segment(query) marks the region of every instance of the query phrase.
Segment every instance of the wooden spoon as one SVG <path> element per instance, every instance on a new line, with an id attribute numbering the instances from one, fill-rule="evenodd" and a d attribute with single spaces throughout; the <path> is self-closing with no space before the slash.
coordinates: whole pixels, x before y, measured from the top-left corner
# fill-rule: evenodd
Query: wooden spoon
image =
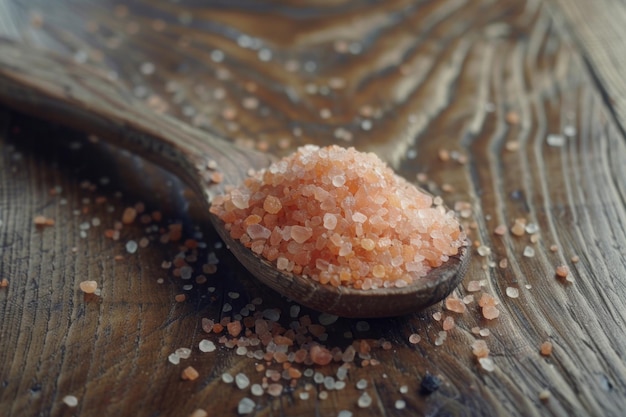
<path id="1" fill-rule="evenodd" d="M 246 178 L 250 169 L 256 170 L 267 167 L 273 159 L 270 155 L 238 148 L 210 133 L 196 129 L 169 116 L 156 113 L 132 96 L 123 85 L 112 80 L 101 70 L 5 40 L 0 40 L 0 102 L 15 109 L 92 134 L 115 145 L 139 154 L 177 175 L 198 193 L 204 196 L 208 207 L 213 196 L 223 192 L 225 186 L 238 184 Z M 470 252 L 467 246 L 462 247 L 459 254 L 441 266 L 432 270 L 427 276 L 404 288 L 377 289 L 368 291 L 320 284 L 311 279 L 277 270 L 275 266 L 258 256 L 231 237 L 217 217 L 210 215 L 213 225 L 240 262 L 259 280 L 290 299 L 317 310 L 344 317 L 379 317 L 396 316 L 418 311 L 443 299 L 458 285 L 466 271 Z M 217 183 L 209 181 L 209 161 L 214 161 L 224 176 L 224 181 Z"/>

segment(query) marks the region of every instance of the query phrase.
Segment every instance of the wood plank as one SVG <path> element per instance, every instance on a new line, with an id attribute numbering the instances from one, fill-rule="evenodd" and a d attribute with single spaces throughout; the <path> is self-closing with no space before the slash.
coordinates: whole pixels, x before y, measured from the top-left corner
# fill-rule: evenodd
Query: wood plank
<path id="1" fill-rule="evenodd" d="M 64 8 L 47 2 L 13 3 L 13 15 L 0 14 L 0 33 L 14 38 L 16 26 L 21 42 L 104 70 L 146 104 L 137 111 L 163 112 L 241 144 L 281 155 L 304 143 L 339 143 L 377 152 L 404 176 L 431 189 L 459 209 L 475 240 L 492 251 L 485 257 L 477 253 L 457 296 L 475 296 L 464 314 L 452 313 L 440 305 L 415 315 L 394 319 L 360 321 L 341 319 L 327 327 L 325 346 L 344 348 L 355 340 L 389 341 L 391 350 L 376 346 L 370 351 L 378 366 L 358 357 L 348 373 L 344 390 L 329 390 L 306 375 L 277 396 L 257 396 L 221 381 L 222 373 L 246 373 L 253 383 L 264 383 L 257 364 L 282 373 L 283 364 L 246 357 L 202 329 L 201 318 L 233 317 L 256 298 L 264 300 L 255 310 L 280 308 L 282 327 L 292 326 L 292 303 L 255 282 L 220 245 L 193 195 L 174 178 L 134 156 L 109 147 L 89 137 L 3 109 L 0 113 L 0 277 L 10 281 L 0 292 L 0 409 L 7 415 L 188 415 L 198 407 L 220 415 L 237 415 L 237 405 L 245 395 L 257 403 L 253 416 L 337 415 L 343 409 L 360 416 L 450 415 L 619 415 L 626 405 L 625 324 L 626 224 L 626 143 L 586 66 L 580 49 L 560 30 L 560 8 L 545 8 L 541 2 L 475 0 L 295 3 L 269 6 L 247 1 L 199 6 L 199 2 L 137 2 L 111 9 L 107 2 L 66 1 Z M 213 250 L 221 262 L 204 285 L 177 278 L 160 264 L 178 254 L 180 242 L 158 243 L 159 231 L 150 232 L 139 222 L 123 226 L 118 242 L 103 236 L 121 218 L 123 210 L 139 201 L 165 215 L 159 226 L 181 221 L 187 238 L 200 231 L 207 248 L 200 250 L 193 277 Z M 517 217 L 537 225 L 539 242 L 531 243 L 531 234 L 495 236 L 499 223 L 511 227 Z M 481 368 L 470 347 L 478 338 L 487 341 L 495 367 L 492 373 Z M 476 301 L 483 292 L 499 300 L 500 318 L 485 320 Z M 94 278 L 103 289 L 100 297 L 84 297 L 77 283 Z M 419 385 L 428 372 L 442 379 L 442 387 L 428 396 Z M 456 325 L 439 344 L 442 321 L 433 319 L 434 312 L 454 318 Z M 167 356 L 180 347 L 191 347 L 191 357 L 177 365 L 168 364 Z M 147 232 L 155 240 L 129 255 L 125 242 L 140 240 Z M 180 381 L 180 372 L 191 364 L 201 373 L 197 381 Z M 38 230 L 32 219 L 39 214 L 56 219 L 55 226 Z M 556 265 L 568 264 L 574 283 L 555 278 Z M 204 337 L 219 346 L 217 352 L 201 353 L 196 346 Z M 326 376 L 335 376 L 340 363 L 310 368 Z M 542 342 L 551 341 L 554 352 L 546 358 L 538 351 Z M 373 405 L 361 410 L 356 401 L 366 391 Z M 61 399 L 74 394 L 80 404 L 73 410 Z M 484 281 L 479 292 L 468 292 L 469 282 Z M 173 297 L 186 292 L 188 300 L 179 304 Z M 442 148 L 453 154 L 451 160 L 441 160 Z M 520 290 L 518 299 L 507 295 L 510 287 Z M 474 328 L 489 329 L 489 336 L 476 335 Z M 408 342 L 414 332 L 422 337 L 418 344 Z M 366 389 L 356 388 L 360 378 L 369 382 Z M 534 248 L 534 257 L 523 256 L 526 247 Z M 541 402 L 539 392 L 548 390 L 550 398 Z M 319 315 L 302 309 L 315 323 Z M 58 185 L 60 195 L 49 194 Z"/>
<path id="2" fill-rule="evenodd" d="M 587 68 L 604 97 L 623 133 L 626 126 L 626 87 L 620 70 L 626 65 L 626 38 L 624 34 L 623 23 L 626 18 L 626 10 L 621 2 L 605 0 L 591 2 L 581 1 L 550 0 L 547 3 L 556 8 L 554 15 L 555 19 L 564 29 L 579 47 Z"/>

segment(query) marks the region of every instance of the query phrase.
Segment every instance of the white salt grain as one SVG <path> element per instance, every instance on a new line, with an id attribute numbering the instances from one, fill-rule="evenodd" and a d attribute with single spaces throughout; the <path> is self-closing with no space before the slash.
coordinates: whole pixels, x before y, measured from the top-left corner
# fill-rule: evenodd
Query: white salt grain
<path id="1" fill-rule="evenodd" d="M 178 354 L 174 353 L 173 353 L 168 356 L 168 361 L 173 364 L 176 365 L 180 363 L 180 358 Z"/>
<path id="2" fill-rule="evenodd" d="M 131 254 L 135 253 L 136 252 L 138 248 L 138 243 L 133 240 L 131 240 L 126 243 L 126 251 Z"/>
<path id="3" fill-rule="evenodd" d="M 334 323 L 338 320 L 338 316 L 325 313 L 321 313 L 319 317 L 319 323 L 324 326 L 326 326 Z"/>
<path id="4" fill-rule="evenodd" d="M 547 144 L 550 146 L 556 147 L 560 147 L 564 145 L 566 140 L 564 136 L 560 134 L 549 134 L 546 139 Z"/>
<path id="5" fill-rule="evenodd" d="M 247 397 L 243 397 L 245 398 L 241 399 L 238 405 L 238 412 L 240 415 L 253 413 L 252 412 L 256 405 L 254 401 Z"/>
<path id="6" fill-rule="evenodd" d="M 191 353 L 191 349 L 187 348 L 178 348 L 175 352 L 179 357 L 181 359 L 187 359 L 190 357 Z"/>
<path id="7" fill-rule="evenodd" d="M 357 381 L 356 386 L 357 389 L 362 389 L 360 390 L 367 388 L 368 384 L 366 380 L 364 379 L 359 379 L 361 380 Z"/>
<path id="8" fill-rule="evenodd" d="M 366 408 L 370 406 L 372 402 L 372 399 L 367 392 L 364 392 L 359 398 L 357 402 L 357 405 L 361 408 Z"/>
<path id="9" fill-rule="evenodd" d="M 76 407 L 78 404 L 78 399 L 74 396 L 72 395 L 68 395 L 63 398 L 63 402 L 69 407 Z"/>
<path id="10" fill-rule="evenodd" d="M 259 384 L 253 384 L 251 387 L 251 394 L 255 396 L 262 396 L 264 393 L 264 391 L 261 385 Z"/>
<path id="11" fill-rule="evenodd" d="M 534 248 L 530 247 L 531 246 L 527 246 L 524 248 L 523 255 L 526 257 L 533 257 L 535 256 L 535 252 Z"/>
<path id="12" fill-rule="evenodd" d="M 513 298 L 518 298 L 519 296 L 519 289 L 512 287 L 507 287 L 506 289 L 506 293 L 508 297 Z"/>
<path id="13" fill-rule="evenodd" d="M 216 345 L 211 341 L 204 339 L 199 342 L 199 350 L 202 352 L 212 352 L 216 350 Z"/>
<path id="14" fill-rule="evenodd" d="M 232 375 L 228 373 L 223 373 L 221 377 L 222 381 L 229 384 L 233 382 L 234 380 L 234 379 Z"/>
<path id="15" fill-rule="evenodd" d="M 235 377 L 235 383 L 239 389 L 245 389 L 250 385 L 250 381 L 248 377 L 244 374 L 242 373 L 238 373 Z"/>
<path id="16" fill-rule="evenodd" d="M 396 400 L 395 404 L 395 408 L 399 410 L 404 409 L 406 406 L 406 402 L 403 400 Z"/>

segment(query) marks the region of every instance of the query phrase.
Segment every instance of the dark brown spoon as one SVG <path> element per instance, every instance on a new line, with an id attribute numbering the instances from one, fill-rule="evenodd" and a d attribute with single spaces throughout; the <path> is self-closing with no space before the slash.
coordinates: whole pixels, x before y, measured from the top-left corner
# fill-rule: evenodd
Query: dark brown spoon
<path id="1" fill-rule="evenodd" d="M 101 70 L 5 40 L 0 40 L 0 102 L 8 106 L 39 117 L 93 134 L 115 145 L 129 150 L 150 160 L 178 176 L 198 193 L 204 196 L 208 207 L 213 196 L 223 192 L 225 186 L 240 183 L 248 174 L 249 169 L 257 170 L 268 166 L 274 159 L 269 155 L 239 148 L 209 133 L 196 129 L 169 116 L 155 113 L 144 104 L 133 97 L 121 84 L 111 80 Z M 320 284 L 310 279 L 280 271 L 229 236 L 220 220 L 210 214 L 213 225 L 240 262 L 259 280 L 290 299 L 317 310 L 344 317 L 379 317 L 396 316 L 418 311 L 443 299 L 458 285 L 466 271 L 470 252 L 468 246 L 463 247 L 458 255 L 413 284 L 403 288 L 380 289 L 366 291 Z M 209 161 L 215 161 L 225 180 L 218 184 L 210 182 L 207 178 Z"/>

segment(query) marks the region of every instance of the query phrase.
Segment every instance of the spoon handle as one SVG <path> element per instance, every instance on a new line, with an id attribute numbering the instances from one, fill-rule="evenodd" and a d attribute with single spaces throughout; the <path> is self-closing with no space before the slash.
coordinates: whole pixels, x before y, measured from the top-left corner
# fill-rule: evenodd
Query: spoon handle
<path id="1" fill-rule="evenodd" d="M 238 148 L 210 133 L 193 127 L 165 114 L 158 114 L 133 96 L 123 84 L 112 77 L 104 70 L 84 64 L 78 64 L 66 58 L 0 38 L 0 103 L 35 116 L 92 134 L 114 145 L 131 151 L 170 171 L 208 198 L 213 194 L 222 192 L 225 185 L 242 182 L 250 168 L 259 169 L 269 165 L 272 158 L 268 155 Z M 225 178 L 221 183 L 211 183 L 209 165 L 212 160 Z"/>

